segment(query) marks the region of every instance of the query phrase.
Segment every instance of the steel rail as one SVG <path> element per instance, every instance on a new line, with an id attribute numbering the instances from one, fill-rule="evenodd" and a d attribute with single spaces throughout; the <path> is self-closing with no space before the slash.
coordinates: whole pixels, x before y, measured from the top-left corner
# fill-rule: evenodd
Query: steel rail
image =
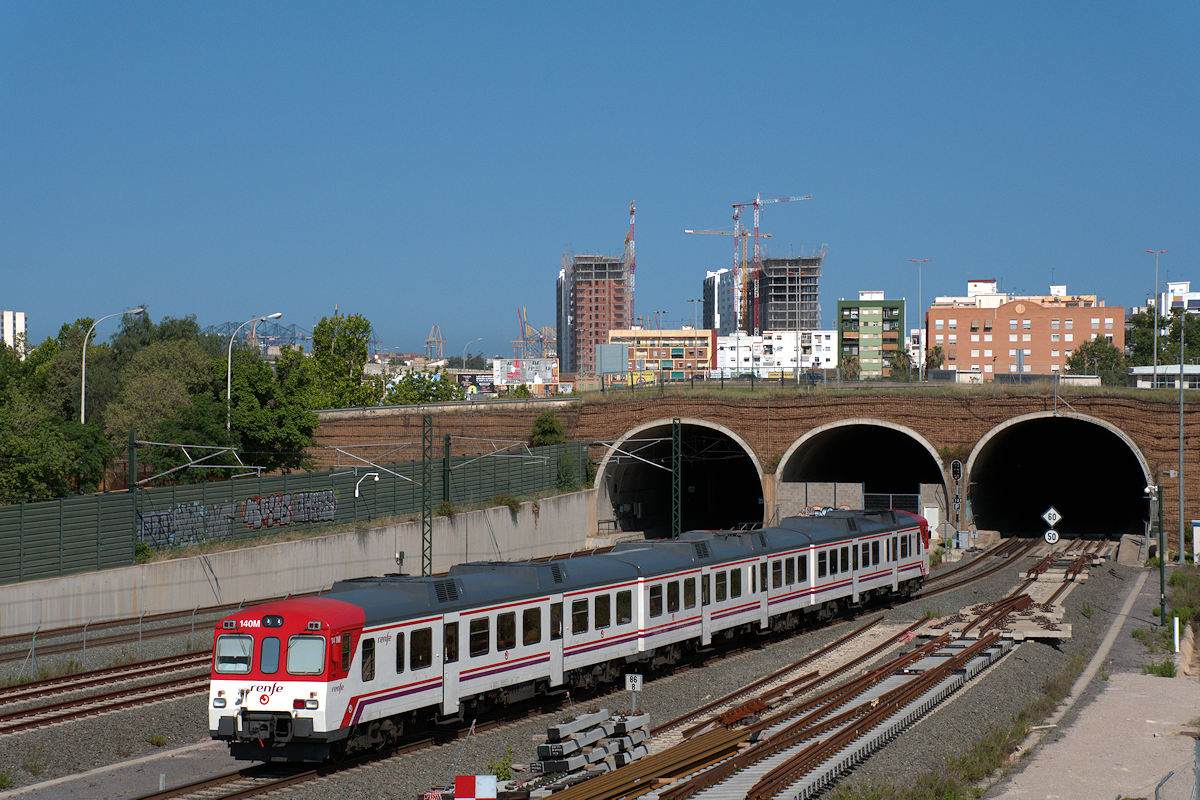
<path id="1" fill-rule="evenodd" d="M 0 689 L 0 702 L 15 702 L 27 700 L 46 694 L 77 691 L 101 685 L 135 680 L 164 670 L 179 671 L 207 666 L 211 659 L 210 651 L 202 651 L 197 653 L 172 656 L 135 663 L 12 685 Z"/>

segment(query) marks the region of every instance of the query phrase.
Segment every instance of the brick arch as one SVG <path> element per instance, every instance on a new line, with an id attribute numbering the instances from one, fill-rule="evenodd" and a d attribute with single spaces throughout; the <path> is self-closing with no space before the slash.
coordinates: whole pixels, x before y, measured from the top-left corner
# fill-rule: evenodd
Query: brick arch
<path id="1" fill-rule="evenodd" d="M 1038 411 L 1024 414 L 1008 419 L 992 428 L 980 438 L 972 450 L 964 466 L 964 481 L 968 482 L 978 456 L 993 437 L 1004 430 L 1035 419 L 1058 418 L 1068 418 L 1093 424 L 1110 432 L 1119 438 L 1131 450 L 1142 469 L 1147 485 L 1154 482 L 1148 462 L 1138 446 L 1122 429 L 1101 418 L 1070 411 Z"/>
<path id="2" fill-rule="evenodd" d="M 626 431 L 607 448 L 597 468 L 593 486 L 595 490 L 592 513 L 596 516 L 591 522 L 594 530 L 596 521 L 603 518 L 607 512 L 606 505 L 611 506 L 611 499 L 604 485 L 604 480 L 608 470 L 608 464 L 615 451 L 631 439 L 648 430 L 665 426 L 669 428 L 673 423 L 675 417 L 665 417 L 640 424 Z M 742 436 L 722 424 L 695 417 L 679 417 L 681 425 L 691 425 L 716 431 L 728 437 L 740 447 L 749 458 L 758 476 L 764 499 L 774 496 L 768 492 L 768 482 L 765 475 L 763 465 L 756 452 Z M 764 501 L 764 509 L 769 505 Z"/>

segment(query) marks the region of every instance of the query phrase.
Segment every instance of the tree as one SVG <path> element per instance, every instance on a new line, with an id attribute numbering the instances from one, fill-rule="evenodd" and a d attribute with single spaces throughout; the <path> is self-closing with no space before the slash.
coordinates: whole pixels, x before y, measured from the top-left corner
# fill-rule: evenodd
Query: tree
<path id="1" fill-rule="evenodd" d="M 190 403 L 195 395 L 212 392 L 214 380 L 214 363 L 196 341 L 184 339 L 157 342 L 146 347 L 133 356 L 121 375 L 121 388 L 118 397 L 109 407 L 104 426 L 106 435 L 115 443 L 123 442 L 130 429 L 149 434 Z M 207 444 L 211 442 L 189 442 L 197 444 Z"/>
<path id="2" fill-rule="evenodd" d="M 369 382 L 364 385 L 363 370 L 369 356 L 369 344 L 372 334 L 372 324 L 363 316 L 356 314 L 321 318 L 314 329 L 312 356 L 316 380 L 318 408 L 337 408 L 375 405 L 380 401 L 380 384 Z"/>
<path id="3" fill-rule="evenodd" d="M 310 373 L 298 367 L 305 359 L 298 351 L 285 347 L 274 370 L 260 358 L 256 350 L 243 349 L 234 354 L 236 361 L 232 386 L 232 429 L 244 461 L 273 470 L 300 468 L 305 462 L 305 450 L 314 443 L 313 435 L 319 420 L 306 401 L 312 394 L 309 383 Z"/>
<path id="4" fill-rule="evenodd" d="M 15 385 L 10 385 L 0 400 L 0 465 L 0 500 L 50 499 L 79 491 L 93 491 L 103 478 L 103 472 L 116 450 L 104 440 L 97 425 L 61 420 L 49 409 Z"/>
<path id="5" fill-rule="evenodd" d="M 902 349 L 895 352 L 892 357 L 889 364 L 890 368 L 889 376 L 892 381 L 902 381 L 909 380 L 914 367 L 911 357 L 906 349 Z"/>
<path id="6" fill-rule="evenodd" d="M 552 409 L 547 409 L 540 413 L 533 421 L 533 430 L 531 438 L 531 445 L 538 446 L 562 443 L 566 441 L 563 424 Z"/>
<path id="7" fill-rule="evenodd" d="M 1099 337 L 1090 341 L 1085 342 L 1076 347 L 1066 361 L 1066 371 L 1071 374 L 1081 375 L 1085 374 L 1100 375 L 1103 383 L 1107 385 L 1124 383 L 1124 377 L 1126 369 L 1126 360 L 1124 354 L 1108 340 Z"/>
<path id="8" fill-rule="evenodd" d="M 935 370 L 941 367 L 945 360 L 945 355 L 941 346 L 935 346 L 927 351 L 925 366 L 926 370 Z"/>
<path id="9" fill-rule="evenodd" d="M 465 399 L 465 394 L 461 386 L 446 371 L 438 369 L 431 372 L 420 372 L 410 371 L 389 386 L 383 399 L 384 405 L 409 405 Z"/>
<path id="10" fill-rule="evenodd" d="M 848 354 L 843 356 L 839 366 L 842 378 L 846 380 L 858 380 L 859 376 L 859 360 L 858 356 Z"/>

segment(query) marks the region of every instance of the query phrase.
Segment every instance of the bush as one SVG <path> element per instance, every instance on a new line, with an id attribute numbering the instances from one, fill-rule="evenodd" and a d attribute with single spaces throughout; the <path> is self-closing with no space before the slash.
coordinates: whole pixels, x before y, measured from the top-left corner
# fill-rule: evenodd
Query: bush
<path id="1" fill-rule="evenodd" d="M 520 500 L 511 495 L 501 494 L 497 494 L 490 501 L 493 506 L 507 506 L 514 514 L 518 512 L 520 507 Z"/>
<path id="2" fill-rule="evenodd" d="M 512 746 L 509 746 L 504 755 L 497 759 L 489 759 L 486 766 L 486 771 L 492 774 L 499 780 L 511 780 L 513 776 L 512 766 L 513 752 Z"/>
<path id="3" fill-rule="evenodd" d="M 166 738 L 160 734 L 151 734 L 146 737 L 146 741 L 150 744 L 156 747 L 163 747 L 166 743 Z"/>
<path id="4" fill-rule="evenodd" d="M 1144 665 L 1141 673 L 1163 677 L 1172 678 L 1176 676 L 1176 669 L 1173 659 L 1168 659 L 1158 664 Z"/>
<path id="5" fill-rule="evenodd" d="M 539 414 L 534 420 L 531 441 L 532 446 L 540 446 L 558 444 L 566 442 L 563 424 L 552 409 L 547 409 Z"/>
<path id="6" fill-rule="evenodd" d="M 138 540 L 135 545 L 135 562 L 140 564 L 149 562 L 153 554 L 151 546 L 148 543 Z"/>
<path id="7" fill-rule="evenodd" d="M 557 465 L 556 488 L 560 490 L 571 490 L 578 487 L 578 482 L 574 463 L 569 458 L 561 453 Z"/>
<path id="8" fill-rule="evenodd" d="M 448 501 L 441 501 L 434 511 L 435 516 L 444 516 L 453 519 L 456 512 L 454 505 Z"/>

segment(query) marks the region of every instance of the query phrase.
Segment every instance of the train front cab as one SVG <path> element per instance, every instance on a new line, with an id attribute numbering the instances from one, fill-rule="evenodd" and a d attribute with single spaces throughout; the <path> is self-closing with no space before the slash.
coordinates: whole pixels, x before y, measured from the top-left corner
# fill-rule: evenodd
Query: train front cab
<path id="1" fill-rule="evenodd" d="M 352 605 L 329 599 L 305 598 L 248 608 L 220 620 L 214 633 L 208 709 L 210 736 L 228 743 L 233 757 L 245 760 L 324 760 L 345 731 L 338 728 L 346 699 L 329 690 L 331 684 L 347 676 L 347 651 L 354 653 L 355 629 L 361 631 L 362 613 Z"/>

